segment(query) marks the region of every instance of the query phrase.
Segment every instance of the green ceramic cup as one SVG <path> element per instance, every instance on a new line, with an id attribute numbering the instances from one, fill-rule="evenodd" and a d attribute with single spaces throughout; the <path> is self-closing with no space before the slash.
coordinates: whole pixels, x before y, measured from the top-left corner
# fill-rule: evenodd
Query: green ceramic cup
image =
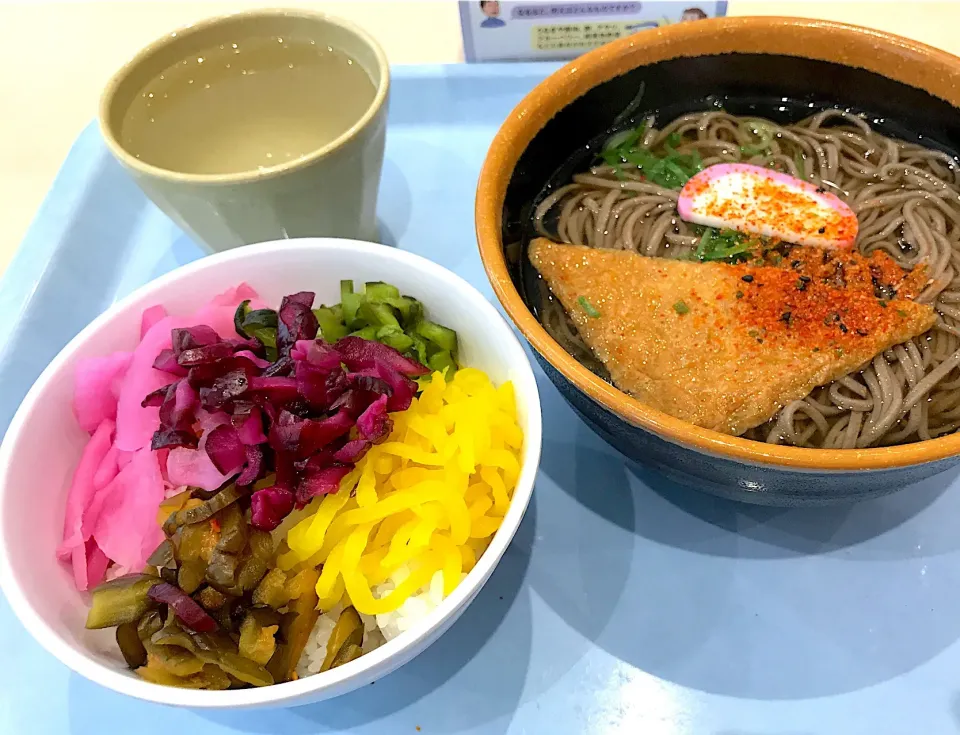
<path id="1" fill-rule="evenodd" d="M 215 252 L 250 243 L 307 236 L 325 236 L 377 241 L 376 204 L 384 150 L 390 66 L 382 49 L 372 37 L 350 23 L 319 13 L 302 10 L 258 10 L 204 20 L 169 34 L 145 48 L 110 80 L 102 98 L 99 117 L 102 134 L 111 152 L 151 200 L 193 238 Z M 121 144 L 120 129 L 129 106 L 151 80 L 182 58 L 219 44 L 272 36 L 309 38 L 344 52 L 367 72 L 376 90 L 372 102 L 350 128 L 329 143 L 294 160 L 271 167 L 226 174 L 202 174 L 163 169 L 140 160 Z"/>

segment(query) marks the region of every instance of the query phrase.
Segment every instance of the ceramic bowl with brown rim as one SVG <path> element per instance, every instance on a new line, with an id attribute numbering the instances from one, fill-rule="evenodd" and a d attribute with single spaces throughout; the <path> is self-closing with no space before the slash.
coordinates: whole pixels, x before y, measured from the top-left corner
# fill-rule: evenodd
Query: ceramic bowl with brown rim
<path id="1" fill-rule="evenodd" d="M 684 113 L 705 110 L 719 98 L 729 113 L 770 117 L 781 101 L 778 122 L 794 121 L 826 107 L 848 108 L 868 115 L 880 133 L 897 138 L 925 139 L 950 152 L 960 151 L 960 59 L 934 48 L 882 32 L 830 22 L 770 17 L 714 19 L 645 31 L 601 47 L 573 61 L 542 82 L 518 105 L 495 137 L 481 172 L 476 203 L 477 236 L 484 266 L 500 302 L 532 346 L 547 375 L 586 423 L 623 454 L 692 486 L 725 497 L 766 505 L 817 505 L 863 499 L 888 494 L 960 463 L 960 435 L 954 433 L 910 444 L 866 449 L 816 449 L 777 445 L 729 436 L 674 418 L 627 395 L 583 366 L 550 337 L 536 316 L 539 294 L 525 251 L 533 231 L 530 211 L 548 182 L 589 166 L 596 154 L 595 145 L 623 119 L 625 109 L 635 120 L 654 112 L 660 124 Z"/>

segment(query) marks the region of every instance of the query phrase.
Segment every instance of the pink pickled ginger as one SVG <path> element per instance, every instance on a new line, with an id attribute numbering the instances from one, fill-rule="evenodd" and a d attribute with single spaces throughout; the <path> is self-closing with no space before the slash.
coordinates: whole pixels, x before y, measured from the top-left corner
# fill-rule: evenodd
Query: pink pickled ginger
<path id="1" fill-rule="evenodd" d="M 75 387 L 73 405 L 78 422 L 83 430 L 92 434 L 104 420 L 115 420 L 117 416 L 117 401 L 122 383 L 130 366 L 132 355 L 126 352 L 116 352 L 109 356 L 83 359 L 78 362 L 75 375 Z"/>
<path id="2" fill-rule="evenodd" d="M 185 316 L 168 316 L 154 323 L 147 331 L 134 351 L 128 372 L 120 392 L 117 413 L 117 435 L 116 442 L 119 449 L 131 452 L 150 446 L 152 437 L 159 424 L 158 407 L 141 407 L 144 397 L 173 381 L 172 376 L 152 366 L 162 350 L 172 348 L 171 330 L 202 324 L 210 326 L 224 339 L 234 334 L 233 316 L 237 306 L 242 300 L 258 298 L 252 288 L 244 283 L 217 296 L 193 314 Z M 252 302 L 250 308 L 262 308 Z"/>
<path id="3" fill-rule="evenodd" d="M 160 425 L 158 407 L 141 407 L 144 396 L 174 381 L 174 377 L 152 367 L 161 350 L 171 349 L 171 329 L 202 324 L 210 325 L 223 339 L 234 338 L 233 312 L 241 301 L 250 299 L 252 308 L 264 308 L 253 289 L 244 284 L 218 295 L 190 316 L 170 316 L 162 306 L 152 306 L 142 313 L 140 343 L 130 352 L 119 352 L 103 357 L 81 360 L 77 366 L 73 406 L 79 425 L 91 435 L 77 466 L 67 496 L 63 540 L 56 552 L 59 559 L 70 563 L 77 588 L 83 591 L 101 582 L 110 564 L 138 572 L 164 536 L 157 522 L 157 508 L 172 486 L 189 485 L 213 490 L 228 479 L 218 472 L 204 450 L 204 436 L 198 449 L 150 450 L 151 438 Z M 204 433 L 231 419 L 225 413 L 209 414 L 203 411 L 198 421 Z"/>

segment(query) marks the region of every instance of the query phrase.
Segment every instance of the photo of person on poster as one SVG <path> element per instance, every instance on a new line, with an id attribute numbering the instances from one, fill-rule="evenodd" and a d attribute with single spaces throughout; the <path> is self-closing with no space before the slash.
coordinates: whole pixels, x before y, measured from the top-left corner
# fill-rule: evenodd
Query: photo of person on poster
<path id="1" fill-rule="evenodd" d="M 500 3 L 496 0 L 482 0 L 479 4 L 482 12 L 487 17 L 481 24 L 481 28 L 498 28 L 505 26 L 505 21 L 499 18 L 500 10 Z"/>
<path id="2" fill-rule="evenodd" d="M 695 7 L 684 9 L 679 22 L 686 22 L 706 19 L 708 16 L 702 9 Z"/>

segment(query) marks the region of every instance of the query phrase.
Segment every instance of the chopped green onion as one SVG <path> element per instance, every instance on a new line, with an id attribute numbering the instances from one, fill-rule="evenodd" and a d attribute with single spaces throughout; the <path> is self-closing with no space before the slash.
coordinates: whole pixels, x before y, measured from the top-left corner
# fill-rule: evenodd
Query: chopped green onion
<path id="1" fill-rule="evenodd" d="M 365 295 L 369 301 L 378 302 L 382 302 L 388 299 L 400 299 L 400 294 L 399 289 L 389 284 L 381 282 L 367 282 L 365 285 Z"/>
<path id="2" fill-rule="evenodd" d="M 684 315 L 689 313 L 690 309 L 686 303 L 682 300 L 678 300 L 673 306 L 673 308 L 678 315 Z"/>
<path id="3" fill-rule="evenodd" d="M 799 178 L 806 180 L 809 178 L 806 173 L 805 161 L 802 152 L 799 151 L 795 153 L 794 162 L 797 168 Z"/>
<path id="4" fill-rule="evenodd" d="M 365 340 L 376 341 L 378 328 L 375 326 L 367 326 L 351 333 L 350 336 L 359 337 Z"/>
<path id="5" fill-rule="evenodd" d="M 744 259 L 754 250 L 755 244 L 751 239 L 741 233 L 731 230 L 725 230 L 718 232 L 715 228 L 706 227 L 693 255 L 693 259 L 701 261 L 723 261 L 734 263 Z"/>
<path id="6" fill-rule="evenodd" d="M 623 163 L 627 163 L 639 169 L 646 180 L 666 188 L 680 189 L 691 176 L 703 169 L 702 159 L 698 153 L 682 154 L 673 148 L 682 143 L 682 136 L 676 132 L 669 135 L 665 141 L 663 154 L 655 153 L 641 144 L 646 130 L 645 124 L 631 131 L 622 131 L 609 139 L 600 154 L 600 158 L 608 165 L 612 167 L 616 176 L 621 179 L 626 179 Z"/>
<path id="7" fill-rule="evenodd" d="M 380 342 L 402 353 L 407 351 L 412 347 L 414 343 L 412 338 L 403 332 L 399 326 L 385 326 L 377 330 L 375 339 Z"/>
<path id="8" fill-rule="evenodd" d="M 584 296 L 580 296 L 578 300 L 579 304 L 587 314 L 590 318 L 599 318 L 601 315 L 599 311 L 589 303 L 589 302 Z"/>
<path id="9" fill-rule="evenodd" d="M 399 327 L 399 322 L 391 307 L 383 303 L 377 303 L 368 297 L 360 304 L 357 313 L 357 318 L 373 326 L 394 326 Z"/>
<path id="10" fill-rule="evenodd" d="M 458 349 L 457 335 L 455 331 L 439 324 L 425 320 L 423 306 L 417 299 L 402 295 L 394 285 L 378 281 L 366 283 L 361 292 L 355 292 L 353 281 L 343 280 L 340 289 L 341 303 L 333 306 L 322 306 L 313 310 L 319 325 L 320 334 L 326 342 L 333 343 L 347 335 L 380 342 L 418 360 L 429 367 L 440 366 L 434 369 L 456 368 L 456 357 Z M 263 316 L 273 327 L 271 346 L 275 346 L 276 324 L 276 312 Z M 251 312 L 245 315 L 242 326 L 250 333 L 246 324 L 259 312 Z"/>
<path id="11" fill-rule="evenodd" d="M 444 373 L 448 370 L 456 371 L 456 364 L 450 352 L 443 350 L 436 353 L 429 358 L 427 365 L 432 371 L 438 371 Z"/>
<path id="12" fill-rule="evenodd" d="M 417 326 L 415 331 L 420 336 L 429 342 L 434 343 L 439 349 L 454 353 L 457 351 L 457 335 L 453 330 L 428 321 L 421 321 Z"/>
<path id="13" fill-rule="evenodd" d="M 317 319 L 322 337 L 326 342 L 331 343 L 335 342 L 348 334 L 349 331 L 344 323 L 341 305 L 331 307 L 323 307 L 313 310 L 313 312 Z"/>

